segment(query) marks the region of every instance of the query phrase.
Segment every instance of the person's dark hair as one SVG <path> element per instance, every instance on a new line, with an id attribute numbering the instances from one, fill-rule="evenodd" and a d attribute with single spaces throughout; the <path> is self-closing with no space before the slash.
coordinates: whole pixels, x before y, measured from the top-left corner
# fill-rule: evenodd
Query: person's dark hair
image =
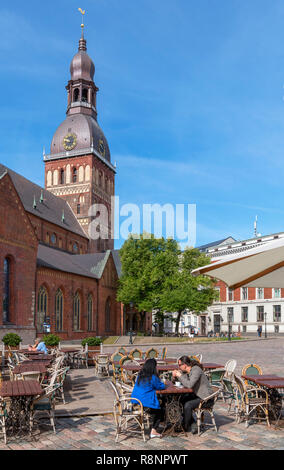
<path id="1" fill-rule="evenodd" d="M 198 366 L 199 367 L 203 370 L 203 366 L 202 365 L 199 361 L 188 356 L 180 356 L 182 357 L 178 358 L 178 361 L 190 367 Z"/>
<path id="2" fill-rule="evenodd" d="M 146 361 L 143 366 L 138 375 L 137 382 L 139 386 L 140 381 L 145 382 L 150 382 L 152 378 L 153 375 L 157 377 L 158 377 L 157 367 L 157 363 L 155 359 L 151 358 L 147 360 Z"/>

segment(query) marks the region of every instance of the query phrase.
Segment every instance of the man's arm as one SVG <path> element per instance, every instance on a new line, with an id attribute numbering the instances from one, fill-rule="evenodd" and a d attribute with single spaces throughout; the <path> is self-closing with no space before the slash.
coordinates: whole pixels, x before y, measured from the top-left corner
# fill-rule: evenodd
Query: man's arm
<path id="1" fill-rule="evenodd" d="M 202 371 L 199 367 L 193 367 L 195 368 L 191 370 L 191 374 L 190 377 L 186 374 L 181 374 L 181 376 L 179 378 L 180 382 L 187 388 L 193 388 L 200 378 Z"/>

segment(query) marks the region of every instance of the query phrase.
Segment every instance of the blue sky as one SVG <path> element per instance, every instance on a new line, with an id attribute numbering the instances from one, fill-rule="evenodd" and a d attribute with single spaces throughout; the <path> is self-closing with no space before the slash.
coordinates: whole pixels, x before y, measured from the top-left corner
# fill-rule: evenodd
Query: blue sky
<path id="1" fill-rule="evenodd" d="M 43 146 L 48 152 L 53 134 L 65 117 L 66 105 L 65 86 L 69 79 L 69 64 L 77 50 L 81 18 L 77 10 L 79 6 L 87 10 L 85 35 L 89 53 L 96 66 L 95 82 L 100 89 L 98 96 L 98 120 L 109 142 L 113 162 L 117 161 L 116 193 L 123 203 L 197 204 L 197 245 L 202 244 L 231 235 L 238 239 L 252 238 L 255 215 L 259 218 L 259 231 L 263 234 L 283 231 L 284 131 L 284 0 L 248 0 L 139 0 L 84 0 L 83 4 L 73 0 L 43 2 L 15 0 L 0 7 L 1 111 L 0 116 L 1 162 L 42 186 L 44 181 Z"/>

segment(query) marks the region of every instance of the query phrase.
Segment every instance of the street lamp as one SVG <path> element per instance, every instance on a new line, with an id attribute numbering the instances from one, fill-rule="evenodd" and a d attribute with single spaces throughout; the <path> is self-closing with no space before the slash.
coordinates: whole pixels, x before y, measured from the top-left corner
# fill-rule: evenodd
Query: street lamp
<path id="1" fill-rule="evenodd" d="M 132 331 L 133 325 L 133 309 L 134 305 L 133 302 L 130 302 L 129 305 L 131 310 L 130 315 L 131 313 L 130 318 L 130 327 L 129 344 L 132 345 L 133 343 L 133 329 Z"/>
<path id="2" fill-rule="evenodd" d="M 267 338 L 267 331 L 266 324 L 267 316 L 267 312 L 264 312 L 264 316 L 265 330 L 265 338 Z"/>

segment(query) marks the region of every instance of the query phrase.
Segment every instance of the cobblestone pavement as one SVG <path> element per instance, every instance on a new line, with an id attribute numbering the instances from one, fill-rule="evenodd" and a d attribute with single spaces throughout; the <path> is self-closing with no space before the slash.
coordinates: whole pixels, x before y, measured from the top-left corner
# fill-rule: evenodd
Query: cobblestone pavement
<path id="1" fill-rule="evenodd" d="M 63 418 L 57 419 L 56 427 L 57 431 L 55 434 L 49 430 L 47 425 L 40 428 L 40 435 L 33 440 L 17 441 L 10 438 L 7 445 L 0 444 L 0 450 L 103 450 L 123 450 L 127 451 L 134 450 L 154 451 L 161 450 L 165 452 L 171 450 L 187 451 L 194 450 L 284 450 L 284 423 L 279 429 L 269 428 L 263 422 L 252 424 L 246 429 L 245 423 L 236 424 L 232 415 L 228 415 L 225 405 L 220 400 L 215 407 L 216 421 L 219 429 L 217 434 L 210 426 L 210 417 L 206 422 L 207 429 L 201 436 L 180 434 L 175 437 L 165 437 L 161 439 L 149 439 L 144 443 L 142 437 L 131 437 L 127 435 L 121 435 L 117 444 L 115 442 L 115 428 L 112 416 L 105 416 L 74 418 Z"/>
<path id="2" fill-rule="evenodd" d="M 101 412 L 113 402 L 113 397 L 109 386 L 106 382 L 95 379 L 92 368 L 72 371 L 70 378 L 72 387 L 70 392 L 66 392 L 67 404 L 65 408 L 61 403 L 57 408 L 62 417 L 58 417 L 56 423 L 56 435 L 51 431 L 48 423 L 40 426 L 40 432 L 31 439 L 19 440 L 9 437 L 6 447 L 0 437 L 0 450 L 127 450 L 161 450 L 165 451 L 170 450 L 253 450 L 284 449 L 284 418 L 277 429 L 273 425 L 269 429 L 264 422 L 254 423 L 246 429 L 245 423 L 236 424 L 233 415 L 227 413 L 227 405 L 219 399 L 214 409 L 219 433 L 209 427 L 201 436 L 180 434 L 175 437 L 165 437 L 161 439 L 151 439 L 144 443 L 142 437 L 121 436 L 117 445 L 115 441 L 115 427 L 112 415 L 96 416 L 82 416 L 83 413 L 91 415 L 95 412 Z M 238 360 L 237 374 L 240 374 L 243 365 L 254 362 L 260 365 L 265 373 L 275 373 L 284 377 L 284 339 L 274 340 L 256 341 L 226 344 L 172 345 L 168 347 L 168 356 L 178 357 L 182 354 L 202 353 L 204 362 L 210 361 L 224 363 L 231 358 Z M 64 417 L 64 410 L 72 415 L 72 407 L 77 416 Z M 210 423 L 209 416 L 205 423 Z"/>

